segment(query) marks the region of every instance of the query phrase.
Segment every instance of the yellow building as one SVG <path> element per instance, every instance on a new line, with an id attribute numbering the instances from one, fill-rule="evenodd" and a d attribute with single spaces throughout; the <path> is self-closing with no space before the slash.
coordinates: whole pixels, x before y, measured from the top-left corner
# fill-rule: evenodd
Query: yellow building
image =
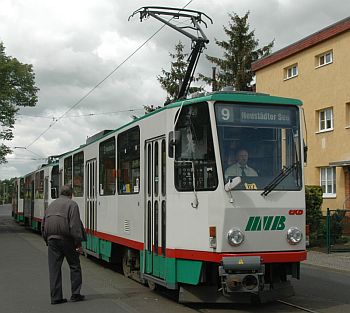
<path id="1" fill-rule="evenodd" d="M 253 63 L 252 68 L 256 75 L 256 91 L 279 96 L 297 98 L 303 101 L 307 133 L 308 157 L 305 172 L 306 185 L 320 185 L 323 189 L 323 213 L 328 208 L 333 209 L 350 208 L 350 16 L 268 56 Z"/>

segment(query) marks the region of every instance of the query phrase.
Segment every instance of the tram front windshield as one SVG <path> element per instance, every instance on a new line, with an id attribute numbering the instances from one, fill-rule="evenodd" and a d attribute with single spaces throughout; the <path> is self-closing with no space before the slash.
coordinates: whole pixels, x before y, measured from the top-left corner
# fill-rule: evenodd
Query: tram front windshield
<path id="1" fill-rule="evenodd" d="M 282 178 L 272 189 L 277 190 L 301 190 L 301 175 L 299 113 L 298 108 L 293 106 L 272 105 L 215 103 L 215 111 L 219 143 L 225 183 L 237 176 L 241 176 L 241 183 L 234 189 L 255 190 L 262 190 L 266 188 L 277 178 Z"/>

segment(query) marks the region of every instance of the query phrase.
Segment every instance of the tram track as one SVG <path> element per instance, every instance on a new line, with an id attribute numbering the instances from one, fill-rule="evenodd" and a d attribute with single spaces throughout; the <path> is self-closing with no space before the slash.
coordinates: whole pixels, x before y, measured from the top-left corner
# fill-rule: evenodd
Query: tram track
<path id="1" fill-rule="evenodd" d="M 277 300 L 277 302 L 278 302 L 285 305 L 298 309 L 301 311 L 312 313 L 320 313 L 318 312 L 304 307 L 291 303 L 281 300 Z"/>
<path id="2" fill-rule="evenodd" d="M 208 304 L 203 307 L 198 307 L 194 304 L 192 305 L 186 305 L 194 311 L 200 313 L 218 312 L 216 311 L 219 310 L 224 309 L 228 309 L 232 310 L 232 306 L 227 306 L 224 304 L 221 306 L 217 304 L 213 306 Z M 315 311 L 311 309 L 291 303 L 282 300 L 278 300 L 274 302 L 272 302 L 269 304 L 278 303 L 296 309 L 300 311 L 312 313 L 320 313 L 319 311 Z M 244 312 L 240 310 L 242 309 L 245 313 L 246 308 L 243 307 L 245 306 L 237 305 L 239 306 L 234 308 L 240 312 Z M 262 308 L 261 312 L 267 312 L 271 310 L 268 307 L 264 307 L 266 308 Z M 261 310 L 256 311 L 255 307 L 253 312 L 258 312 Z M 275 312 L 275 308 L 271 311 Z"/>

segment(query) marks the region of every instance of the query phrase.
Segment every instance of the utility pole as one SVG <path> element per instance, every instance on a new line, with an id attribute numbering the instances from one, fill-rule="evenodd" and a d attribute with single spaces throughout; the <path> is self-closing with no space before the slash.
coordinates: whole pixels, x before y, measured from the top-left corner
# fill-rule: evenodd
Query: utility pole
<path id="1" fill-rule="evenodd" d="M 5 182 L 4 189 L 4 202 L 6 202 L 7 204 L 8 194 L 8 186 Z"/>
<path id="2" fill-rule="evenodd" d="M 5 188 L 6 184 L 4 183 L 2 183 L 2 202 L 3 206 L 5 202 Z"/>
<path id="3" fill-rule="evenodd" d="M 217 87 L 216 74 L 216 67 L 212 67 L 212 89 L 213 93 L 215 91 L 217 91 Z"/>

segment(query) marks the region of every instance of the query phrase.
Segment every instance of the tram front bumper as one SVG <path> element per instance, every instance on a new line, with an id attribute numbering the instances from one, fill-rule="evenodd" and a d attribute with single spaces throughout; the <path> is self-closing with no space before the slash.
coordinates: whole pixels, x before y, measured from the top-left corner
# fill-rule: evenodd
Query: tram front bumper
<path id="1" fill-rule="evenodd" d="M 193 285 L 180 285 L 179 301 L 185 303 L 196 303 L 200 302 L 213 303 L 251 303 L 258 302 L 263 303 L 285 298 L 295 295 L 292 285 L 288 281 L 271 284 L 265 284 L 264 278 L 265 272 L 265 265 L 261 263 L 260 256 L 243 256 L 241 257 L 223 257 L 222 261 L 218 269 L 221 282 L 221 286 Z"/>
<path id="2" fill-rule="evenodd" d="M 260 257 L 256 256 L 244 256 L 240 257 L 223 257 L 222 263 L 219 267 L 219 275 L 221 279 L 222 289 L 224 295 L 237 292 L 257 292 L 263 289 L 264 284 L 263 280 L 264 274 L 264 266 L 261 262 Z"/>

